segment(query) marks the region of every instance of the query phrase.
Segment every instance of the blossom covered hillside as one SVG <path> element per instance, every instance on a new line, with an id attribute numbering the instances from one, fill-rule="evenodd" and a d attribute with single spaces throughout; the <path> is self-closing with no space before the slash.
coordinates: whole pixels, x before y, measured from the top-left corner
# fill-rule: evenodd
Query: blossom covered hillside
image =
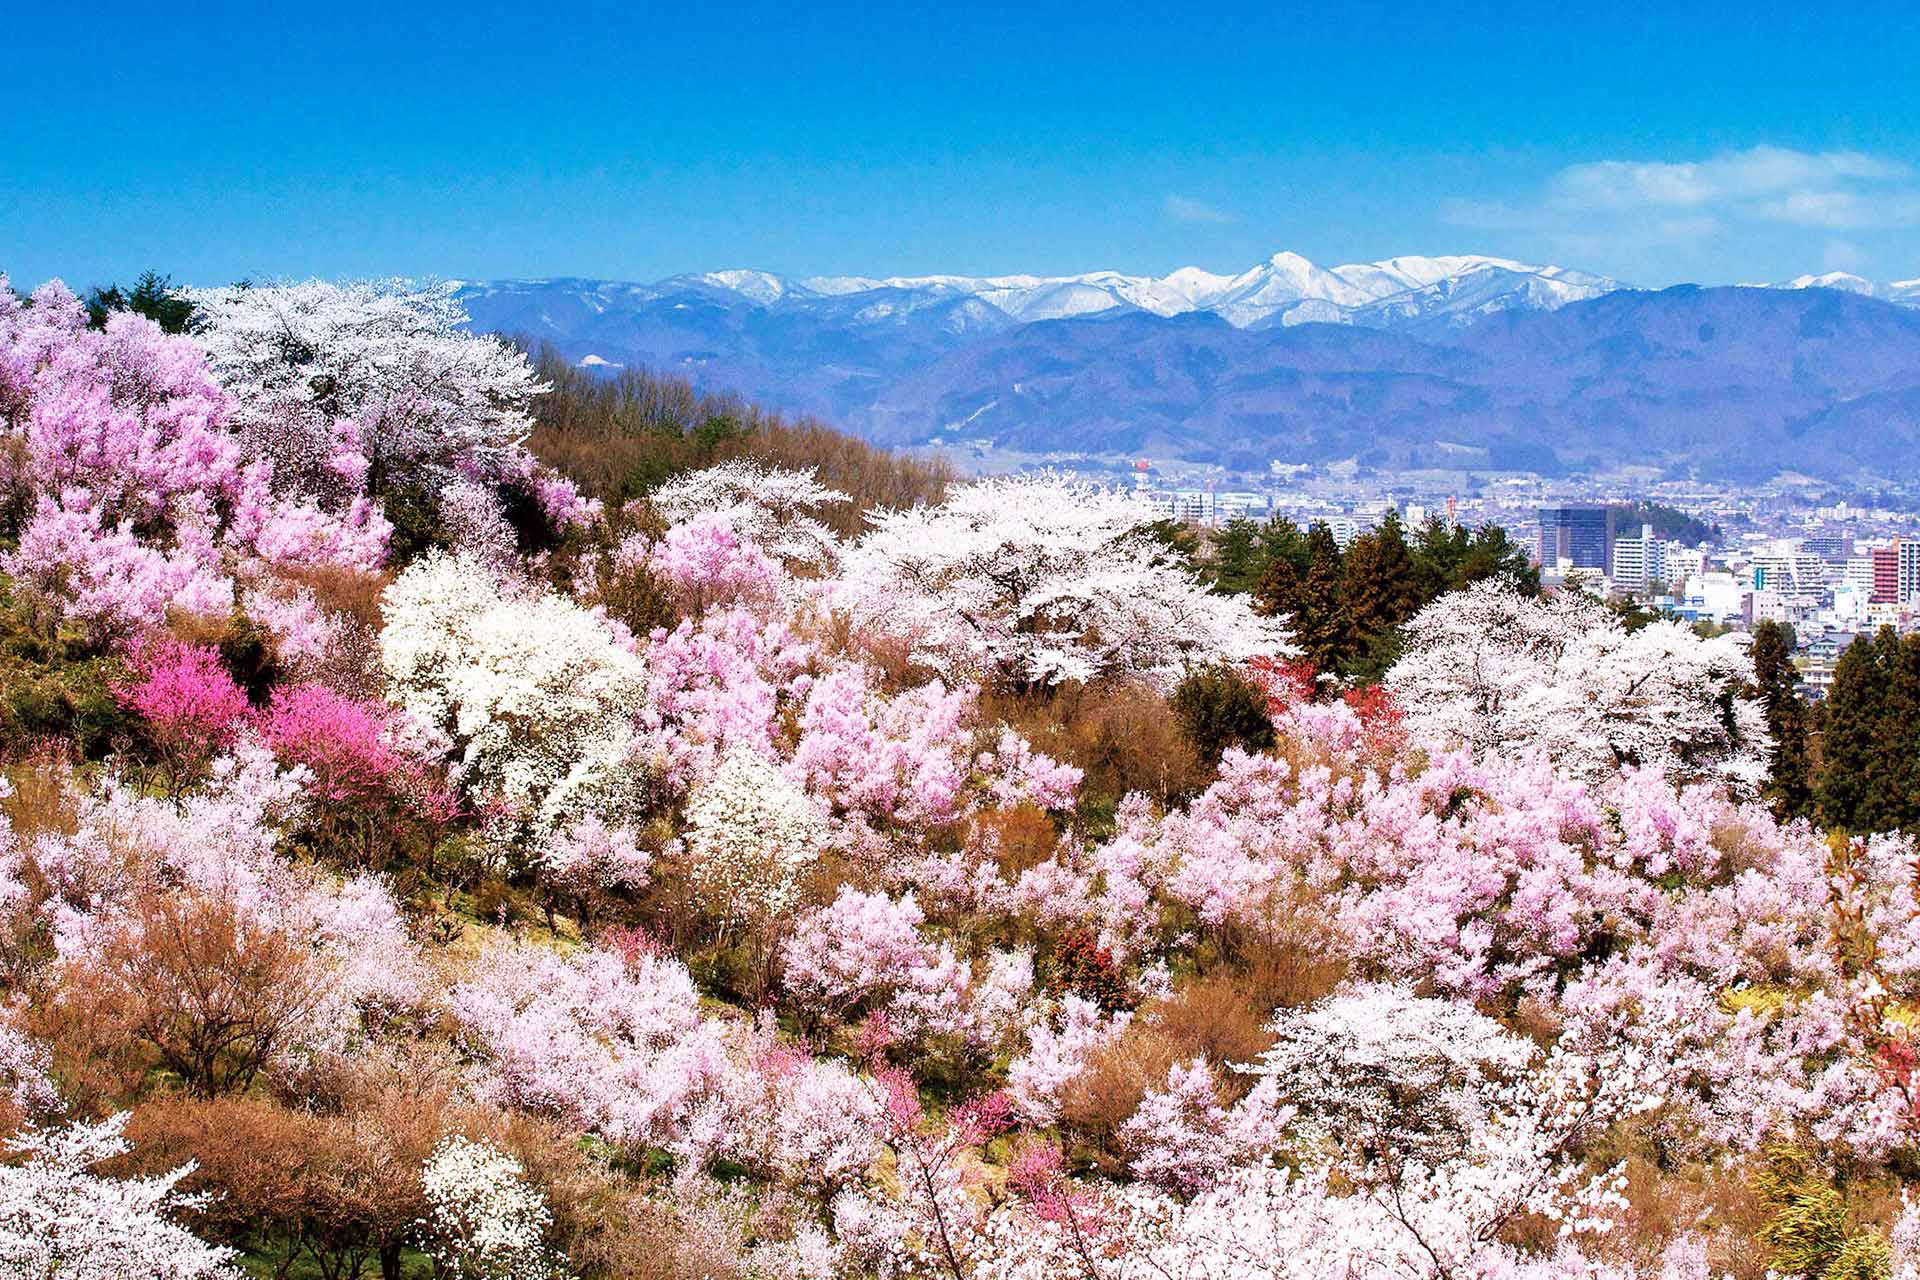
<path id="1" fill-rule="evenodd" d="M 0 1272 L 45 1277 L 945 1280 L 1920 1278 L 1920 1091 L 1911 1029 L 1920 1006 L 1920 869 L 1908 836 L 1823 830 L 1768 807 L 1777 744 L 1748 650 L 1659 623 L 1631 630 L 1591 600 L 1536 597 L 1502 574 L 1505 535 L 1472 542 L 1489 573 L 1421 608 L 1407 596 L 1365 640 L 1385 679 L 1348 685 L 1307 665 L 1326 637 L 1202 574 L 1129 503 L 1052 474 L 930 487 L 909 504 L 865 500 L 927 478 L 898 468 L 862 485 L 786 464 L 795 434 L 597 417 L 619 448 L 581 448 L 580 406 L 513 347 L 467 335 L 445 293 L 310 283 L 194 293 L 185 335 L 117 311 L 98 329 L 64 286 L 0 295 L 0 1083 Z M 710 456 L 644 483 L 541 461 L 639 454 Z M 894 465 L 845 449 L 846 472 Z"/>

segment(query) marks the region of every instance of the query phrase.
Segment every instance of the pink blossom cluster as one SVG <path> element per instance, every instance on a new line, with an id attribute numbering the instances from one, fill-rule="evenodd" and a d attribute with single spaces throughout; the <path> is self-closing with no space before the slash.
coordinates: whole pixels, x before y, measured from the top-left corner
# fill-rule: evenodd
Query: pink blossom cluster
<path id="1" fill-rule="evenodd" d="M 949 691 L 937 681 L 886 699 L 872 691 L 867 671 L 848 665 L 831 671 L 812 682 L 800 713 L 800 735 L 792 755 L 789 774 L 840 812 L 857 814 L 872 822 L 896 821 L 911 827 L 934 826 L 953 821 L 960 813 L 977 691 L 970 687 Z"/>
<path id="2" fill-rule="evenodd" d="M 709 609 L 736 606 L 766 608 L 776 604 L 786 578 L 784 571 L 753 543 L 740 537 L 727 513 L 706 512 L 671 526 L 663 537 L 646 552 L 643 563 L 650 572 L 671 589 L 685 610 L 697 616 Z"/>
<path id="3" fill-rule="evenodd" d="M 231 422 L 235 401 L 215 380 L 199 347 L 189 338 L 168 336 L 149 320 L 127 312 L 111 315 L 102 333 L 87 329 L 85 308 L 57 281 L 37 289 L 29 306 L 18 306 L 0 279 L 10 304 L 0 311 L 0 366 L 4 373 L 5 430 L 22 441 L 33 510 L 5 567 L 64 613 L 102 633 L 123 632 L 160 620 L 168 609 L 222 614 L 233 606 L 232 559 L 255 557 L 269 565 L 375 567 L 383 560 L 390 527 L 376 506 L 357 487 L 323 498 L 279 484 L 270 459 L 250 456 Z"/>
<path id="4" fill-rule="evenodd" d="M 449 989 L 448 1001 L 463 1041 L 480 1064 L 475 1078 L 483 1095 L 502 1104 L 560 1117 L 619 1143 L 701 1151 L 700 1108 L 722 1087 L 728 1068 L 726 1046 L 716 1026 L 700 1018 L 697 991 L 684 966 L 670 957 L 639 955 L 632 961 L 597 948 L 566 957 L 526 944 L 500 943 L 483 955 L 476 973 Z"/>
<path id="5" fill-rule="evenodd" d="M 741 748 L 772 759 L 776 711 L 804 696 L 812 680 L 806 669 L 813 651 L 784 621 L 763 621 L 744 609 L 728 609 L 653 635 L 646 656 L 649 698 L 638 719 L 657 772 L 669 784 L 682 789 L 710 776 L 729 749 Z"/>
<path id="6" fill-rule="evenodd" d="M 267 709 L 256 719 L 259 736 L 283 763 L 303 768 L 311 778 L 310 793 L 324 804 L 362 802 L 383 794 L 406 794 L 421 772 L 421 763 L 399 745 L 394 711 L 383 703 L 347 697 L 322 684 L 306 683 L 275 690 Z"/>

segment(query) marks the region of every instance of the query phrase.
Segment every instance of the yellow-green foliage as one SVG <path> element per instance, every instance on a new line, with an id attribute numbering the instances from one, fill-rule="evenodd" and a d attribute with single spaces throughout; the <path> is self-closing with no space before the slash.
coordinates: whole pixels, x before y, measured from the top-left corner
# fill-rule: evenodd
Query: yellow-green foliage
<path id="1" fill-rule="evenodd" d="M 1823 1274 L 1823 1280 L 1888 1280 L 1892 1271 L 1891 1251 L 1888 1242 L 1876 1233 L 1863 1232 L 1851 1236 Z"/>
<path id="2" fill-rule="evenodd" d="M 1731 988 L 1723 990 L 1718 1001 L 1725 1012 L 1736 1015 L 1744 1009 L 1752 1010 L 1756 1017 L 1776 1014 L 1784 1007 L 1789 993 L 1779 986 L 1768 984 L 1757 984 L 1739 988 Z"/>
<path id="3" fill-rule="evenodd" d="M 1772 1270 L 1812 1280 L 1887 1280 L 1892 1268 L 1887 1242 L 1871 1229 L 1855 1231 L 1845 1197 L 1815 1165 L 1809 1152 L 1784 1144 L 1768 1148 L 1766 1165 L 1754 1176 L 1755 1190 L 1776 1209 L 1757 1234 L 1759 1242 L 1772 1251 Z"/>

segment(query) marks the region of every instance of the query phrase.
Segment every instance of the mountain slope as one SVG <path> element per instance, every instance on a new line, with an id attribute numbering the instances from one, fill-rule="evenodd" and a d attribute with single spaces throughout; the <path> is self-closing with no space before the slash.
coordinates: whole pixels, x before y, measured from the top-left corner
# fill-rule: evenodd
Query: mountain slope
<path id="1" fill-rule="evenodd" d="M 1638 462 L 1726 477 L 1764 476 L 1784 468 L 1831 475 L 1920 474 L 1920 311 L 1863 293 L 1820 286 L 1607 291 L 1581 298 L 1593 278 L 1483 259 L 1403 259 L 1329 271 L 1284 254 L 1236 278 L 1190 270 L 1152 281 L 1109 274 L 1049 281 L 1037 277 L 791 280 L 751 272 L 684 276 L 646 286 L 558 280 L 469 287 L 464 296 L 479 328 L 548 338 L 569 358 L 668 369 L 895 444 L 981 439 L 1037 452 L 1168 453 L 1258 469 L 1269 457 L 1318 462 L 1353 457 L 1384 467 L 1455 465 L 1552 471 Z"/>
<path id="2" fill-rule="evenodd" d="M 907 443 L 943 432 L 979 436 L 1027 449 L 1156 450 L 1232 463 L 1237 455 L 1321 461 L 1351 456 L 1381 467 L 1429 466 L 1448 460 L 1546 470 L 1641 462 L 1728 476 L 1765 475 L 1788 465 L 1811 472 L 1920 471 L 1920 313 L 1836 291 L 1682 288 L 1653 293 L 1621 292 L 1546 313 L 1507 312 L 1438 344 L 1345 326 L 1310 325 L 1248 333 L 1203 316 L 1173 322 L 1136 317 L 1023 326 L 949 354 L 884 392 L 857 425 L 883 440 Z"/>

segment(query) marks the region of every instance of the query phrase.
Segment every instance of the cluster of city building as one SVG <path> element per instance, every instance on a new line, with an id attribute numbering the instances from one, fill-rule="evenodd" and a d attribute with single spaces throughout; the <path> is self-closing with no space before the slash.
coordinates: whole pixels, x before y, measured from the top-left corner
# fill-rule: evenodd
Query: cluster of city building
<path id="1" fill-rule="evenodd" d="M 1744 630 L 1766 619 L 1794 627 L 1797 660 L 1811 694 L 1824 694 L 1839 654 L 1856 636 L 1888 625 L 1901 632 L 1920 628 L 1920 501 L 1865 506 L 1789 483 L 1740 489 L 1652 480 L 1543 480 L 1536 476 L 1484 477 L 1463 497 L 1435 494 L 1400 477 L 1327 476 L 1321 468 L 1275 466 L 1268 488 L 1169 487 L 1154 467 L 1135 464 L 1132 494 L 1158 516 L 1216 527 L 1235 519 L 1290 519 L 1303 527 L 1324 521 L 1343 547 L 1393 512 L 1412 531 L 1432 517 L 1470 525 L 1499 524 L 1519 544 L 1530 547 L 1549 586 L 1575 582 L 1598 594 L 1631 598 L 1654 611 L 1683 621 Z M 1671 536 L 1627 513 L 1646 501 L 1687 512 L 1709 536 L 1692 540 Z"/>
<path id="2" fill-rule="evenodd" d="M 1613 508 L 1561 506 L 1539 510 L 1536 548 L 1544 582 L 1563 582 L 1577 575 L 1592 591 L 1634 597 L 1658 612 L 1683 620 L 1746 629 L 1763 620 L 1792 625 L 1799 647 L 1796 658 L 1811 693 L 1824 693 L 1840 653 L 1857 635 L 1890 625 L 1902 633 L 1920 623 L 1920 538 L 1898 535 L 1861 537 L 1840 530 L 1789 536 L 1754 535 L 1728 545 L 1688 544 L 1658 536 L 1650 524 L 1621 530 Z"/>

